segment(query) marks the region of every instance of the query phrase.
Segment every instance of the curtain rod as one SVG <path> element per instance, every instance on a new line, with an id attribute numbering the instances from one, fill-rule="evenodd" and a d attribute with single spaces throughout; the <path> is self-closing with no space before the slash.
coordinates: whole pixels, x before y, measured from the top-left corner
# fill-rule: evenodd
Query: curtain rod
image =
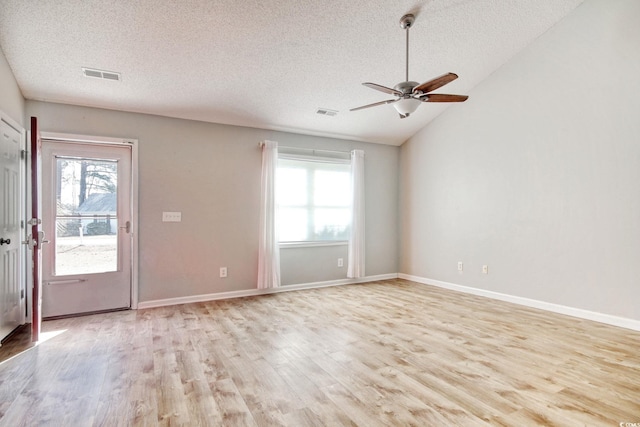
<path id="1" fill-rule="evenodd" d="M 300 147 L 284 146 L 278 146 L 278 148 L 288 149 L 295 150 L 300 150 L 314 152 L 323 152 L 327 153 L 344 154 L 351 154 L 351 151 L 342 151 L 330 150 L 316 149 Z M 258 145 L 260 147 L 264 146 L 264 142 L 259 142 Z"/>

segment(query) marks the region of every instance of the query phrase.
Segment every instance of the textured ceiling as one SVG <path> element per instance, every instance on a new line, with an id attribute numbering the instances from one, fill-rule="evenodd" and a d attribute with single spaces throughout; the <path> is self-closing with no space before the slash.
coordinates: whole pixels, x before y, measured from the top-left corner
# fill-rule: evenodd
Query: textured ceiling
<path id="1" fill-rule="evenodd" d="M 417 17 L 410 34 L 410 80 L 423 82 L 446 72 L 456 72 L 461 78 L 435 92 L 471 95 L 467 103 L 474 101 L 472 88 L 580 4 L 584 0 L 329 0 L 322 2 L 311 0 L 183 0 L 0 0 L 0 43 L 25 98 L 237 125 L 346 138 L 387 144 L 400 145 L 447 108 L 465 108 L 465 104 L 424 104 L 410 117 L 401 121 L 392 106 L 387 105 L 349 113 L 350 108 L 386 99 L 390 96 L 361 86 L 365 80 L 391 87 L 404 80 L 405 35 L 398 22 L 401 16 L 412 11 Z M 121 83 L 83 77 L 80 67 L 90 67 L 123 73 Z M 315 114 L 319 107 L 340 111 L 334 118 Z"/>

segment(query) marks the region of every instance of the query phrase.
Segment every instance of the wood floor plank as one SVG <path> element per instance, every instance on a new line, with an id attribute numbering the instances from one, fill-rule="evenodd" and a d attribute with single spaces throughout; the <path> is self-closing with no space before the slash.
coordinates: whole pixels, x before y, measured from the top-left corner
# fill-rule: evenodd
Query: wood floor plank
<path id="1" fill-rule="evenodd" d="M 205 366 L 200 361 L 199 355 L 194 351 L 179 352 L 178 369 L 181 373 L 182 382 L 184 387 L 184 391 L 191 423 L 194 425 L 222 425 L 222 414 L 215 400 L 205 373 Z"/>
<path id="2" fill-rule="evenodd" d="M 158 419 L 159 425 L 165 425 L 190 426 L 190 418 L 189 407 L 182 379 L 182 373 L 178 370 L 177 355 L 175 352 L 162 351 L 164 352 L 154 352 L 153 358 L 155 375 L 158 380 L 156 391 L 158 406 Z"/>
<path id="3" fill-rule="evenodd" d="M 15 342 L 0 346 L 0 426 L 177 426 L 382 426 L 583 425 L 606 426 L 640 422 L 640 332 L 633 331 L 397 279 L 363 284 L 273 294 L 269 295 L 47 321 L 43 322 L 43 342 L 33 348 L 19 332 Z"/>
<path id="4" fill-rule="evenodd" d="M 232 427 L 239 426 L 257 426 L 252 414 L 247 406 L 243 397 L 237 388 L 234 382 L 230 379 L 224 379 L 214 383 L 213 394 L 214 398 L 222 410 L 223 425 Z"/>

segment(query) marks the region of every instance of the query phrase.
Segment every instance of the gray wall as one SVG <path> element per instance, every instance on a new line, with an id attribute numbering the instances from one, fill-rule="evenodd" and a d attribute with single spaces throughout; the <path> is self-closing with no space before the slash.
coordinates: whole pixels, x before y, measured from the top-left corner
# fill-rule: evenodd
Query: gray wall
<path id="1" fill-rule="evenodd" d="M 129 138 L 137 138 L 139 142 L 139 187 L 140 301 L 249 289 L 256 288 L 261 154 L 258 142 L 265 139 L 278 141 L 282 145 L 347 151 L 358 148 L 366 152 L 366 191 L 367 275 L 397 273 L 397 199 L 399 148 L 390 146 L 207 123 L 139 114 L 32 101 L 26 101 L 27 115 L 38 116 L 42 131 Z M 337 257 L 346 258 L 346 246 L 282 249 L 282 269 L 283 285 L 332 280 L 346 277 L 346 268 L 337 268 Z M 182 211 L 182 223 L 162 223 L 162 211 Z M 228 267 L 229 278 L 218 278 L 218 267 Z"/>
<path id="2" fill-rule="evenodd" d="M 640 320 L 640 78 L 640 2 L 633 0 L 589 0 L 472 91 L 468 103 L 455 105 L 401 147 L 401 273 Z M 464 273 L 457 273 L 457 260 L 465 263 Z M 489 275 L 481 274 L 481 265 L 489 264 Z"/>
<path id="3" fill-rule="evenodd" d="M 12 71 L 1 49 L 0 52 L 0 111 L 2 111 L 18 123 L 24 127 L 24 114 L 25 102 Z"/>

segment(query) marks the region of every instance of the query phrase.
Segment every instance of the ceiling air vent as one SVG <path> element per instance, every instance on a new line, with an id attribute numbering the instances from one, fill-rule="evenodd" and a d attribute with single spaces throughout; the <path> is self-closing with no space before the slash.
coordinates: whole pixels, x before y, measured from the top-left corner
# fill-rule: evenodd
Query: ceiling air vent
<path id="1" fill-rule="evenodd" d="M 318 114 L 322 115 L 331 116 L 332 117 L 337 115 L 338 113 L 338 111 L 324 108 L 318 108 L 316 112 Z"/>
<path id="2" fill-rule="evenodd" d="M 121 81 L 121 75 L 120 73 L 103 70 L 87 68 L 82 66 L 83 73 L 85 77 L 97 78 L 115 81 Z"/>

